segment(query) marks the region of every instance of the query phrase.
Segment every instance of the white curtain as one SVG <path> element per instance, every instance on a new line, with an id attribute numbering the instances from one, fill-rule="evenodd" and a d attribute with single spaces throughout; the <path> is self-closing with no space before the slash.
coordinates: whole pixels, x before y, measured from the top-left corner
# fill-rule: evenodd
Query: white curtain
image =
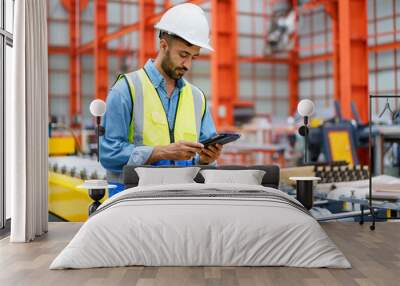
<path id="1" fill-rule="evenodd" d="M 46 0 L 17 0 L 15 4 L 14 33 L 14 43 L 13 54 L 14 66 L 12 78 L 13 91 L 10 97 L 6 98 L 6 177 L 6 187 L 11 191 L 11 231 L 10 242 L 27 242 L 32 240 L 46 232 L 48 228 L 48 184 L 47 180 L 48 136 L 48 72 Z"/>

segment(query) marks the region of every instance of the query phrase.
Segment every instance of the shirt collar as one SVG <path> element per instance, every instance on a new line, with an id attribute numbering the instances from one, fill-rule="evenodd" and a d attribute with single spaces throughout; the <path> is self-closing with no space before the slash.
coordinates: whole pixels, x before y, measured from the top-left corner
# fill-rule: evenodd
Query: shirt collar
<path id="1" fill-rule="evenodd" d="M 152 83 L 155 88 L 157 88 L 161 85 L 163 85 L 165 89 L 165 80 L 164 78 L 158 70 L 155 65 L 153 59 L 149 59 L 146 63 L 144 67 L 144 68 Z M 184 80 L 181 78 L 176 81 L 176 86 L 179 90 L 183 88 L 184 84 Z"/>

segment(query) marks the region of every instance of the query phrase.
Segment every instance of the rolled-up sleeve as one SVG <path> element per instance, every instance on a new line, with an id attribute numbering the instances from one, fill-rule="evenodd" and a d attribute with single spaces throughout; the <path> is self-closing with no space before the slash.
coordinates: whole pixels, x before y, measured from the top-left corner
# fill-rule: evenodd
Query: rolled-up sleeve
<path id="1" fill-rule="evenodd" d="M 153 147 L 147 146 L 136 146 L 128 142 L 129 129 L 130 125 L 132 112 L 132 102 L 128 87 L 124 80 L 119 80 L 110 90 L 107 99 L 107 108 L 103 120 L 103 125 L 105 129 L 105 134 L 101 137 L 100 144 L 100 161 L 105 169 L 115 172 L 121 172 L 124 165 L 142 165 L 147 161 L 153 151 Z"/>
<path id="2" fill-rule="evenodd" d="M 131 155 L 127 164 L 130 165 L 141 165 L 145 164 L 153 151 L 154 147 L 148 146 L 136 146 L 133 150 L 133 151 Z"/>

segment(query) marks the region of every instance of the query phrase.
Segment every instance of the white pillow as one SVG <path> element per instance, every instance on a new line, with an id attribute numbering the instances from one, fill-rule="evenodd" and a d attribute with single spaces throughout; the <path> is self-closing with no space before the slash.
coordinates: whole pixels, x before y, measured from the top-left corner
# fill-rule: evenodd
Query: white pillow
<path id="1" fill-rule="evenodd" d="M 134 169 L 138 175 L 139 179 L 138 186 L 157 185 L 174 184 L 195 183 L 194 179 L 200 169 L 199 167 L 194 167 L 172 168 L 153 168 L 139 167 Z"/>
<path id="2" fill-rule="evenodd" d="M 244 184 L 257 185 L 261 185 L 264 176 L 266 172 L 261 170 L 221 170 L 208 169 L 200 171 L 200 172 L 204 178 L 206 183 L 229 183 Z"/>

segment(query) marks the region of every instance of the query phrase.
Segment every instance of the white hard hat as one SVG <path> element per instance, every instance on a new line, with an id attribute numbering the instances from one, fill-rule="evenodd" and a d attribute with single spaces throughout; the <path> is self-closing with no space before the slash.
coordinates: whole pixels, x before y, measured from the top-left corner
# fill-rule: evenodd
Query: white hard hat
<path id="1" fill-rule="evenodd" d="M 166 11 L 160 20 L 155 26 L 156 29 L 176 35 L 192 44 L 211 51 L 213 50 L 209 43 L 209 27 L 207 19 L 203 10 L 197 5 L 189 3 L 183 3 L 175 6 Z"/>

